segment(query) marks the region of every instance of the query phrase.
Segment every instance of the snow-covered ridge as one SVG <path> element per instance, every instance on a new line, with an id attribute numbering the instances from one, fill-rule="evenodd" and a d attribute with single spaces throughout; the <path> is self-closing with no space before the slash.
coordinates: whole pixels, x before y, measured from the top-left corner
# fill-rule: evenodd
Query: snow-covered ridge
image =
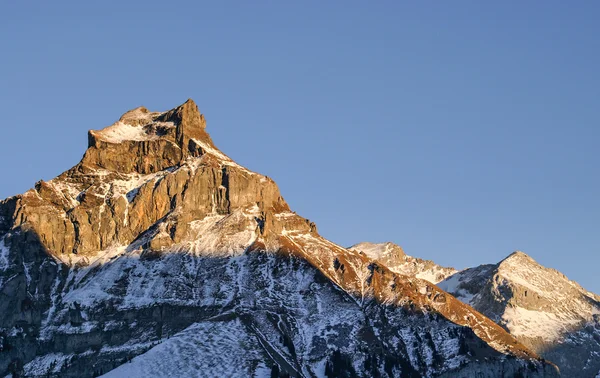
<path id="1" fill-rule="evenodd" d="M 175 128 L 175 124 L 171 122 L 156 121 L 163 113 L 157 112 L 150 112 L 146 109 L 141 107 L 132 110 L 124 114 L 116 123 L 101 130 L 90 132 L 96 137 L 110 143 L 121 143 L 125 141 L 142 141 L 159 139 L 162 135 L 166 134 L 169 129 Z"/>
<path id="2" fill-rule="evenodd" d="M 175 126 L 172 122 L 155 122 L 155 119 L 163 113 L 156 112 L 149 112 L 145 107 L 139 107 L 125 113 L 116 123 L 101 130 L 97 131 L 90 131 L 94 136 L 110 143 L 121 143 L 128 140 L 135 141 L 158 139 L 159 135 L 156 135 L 155 128 L 153 133 L 148 126 L 152 124 L 166 128 L 171 128 Z"/>
<path id="3" fill-rule="evenodd" d="M 534 338 L 538 337 L 546 341 L 551 342 L 558 340 L 563 336 L 576 328 L 580 324 L 580 320 L 575 317 L 569 316 L 561 312 L 556 312 L 529 310 L 521 307 L 507 307 L 502 315 L 501 322 L 506 325 L 512 335 L 519 337 L 523 337 Z"/>
<path id="4" fill-rule="evenodd" d="M 433 261 L 416 258 L 405 254 L 401 247 L 390 242 L 382 243 L 378 243 L 362 242 L 351 247 L 348 249 L 360 251 L 371 259 L 381 262 L 394 272 L 423 279 L 435 284 L 443 280 L 457 272 L 454 268 L 443 267 L 434 263 Z"/>
<path id="5" fill-rule="evenodd" d="M 497 322 L 523 343 L 546 358 L 556 363 L 567 376 L 594 377 L 596 369 L 600 368 L 600 309 L 600 299 L 597 295 L 586 290 L 557 270 L 542 266 L 529 256 L 521 251 L 516 251 L 498 263 L 466 269 L 457 273 L 437 285 Z"/>
<path id="6" fill-rule="evenodd" d="M 531 337 L 540 337 L 550 340 L 555 340 L 575 326 L 592 320 L 592 315 L 600 310 L 600 303 L 576 282 L 570 280 L 557 270 L 543 267 L 525 253 L 516 251 L 496 265 L 486 265 L 461 271 L 440 283 L 440 287 L 454 294 L 459 298 L 473 305 L 485 300 L 482 290 L 486 290 L 486 285 L 500 289 L 504 287 L 511 289 L 513 296 L 504 298 L 511 304 L 503 313 L 498 314 L 498 318 L 513 332 Z"/>

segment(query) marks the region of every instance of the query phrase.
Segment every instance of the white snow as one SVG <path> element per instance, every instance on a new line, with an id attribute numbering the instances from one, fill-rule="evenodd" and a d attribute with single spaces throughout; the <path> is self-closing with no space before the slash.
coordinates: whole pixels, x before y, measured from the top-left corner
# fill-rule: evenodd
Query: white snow
<path id="1" fill-rule="evenodd" d="M 438 288 L 439 287 L 443 290 L 450 293 L 453 293 L 457 291 L 458 287 L 461 283 L 461 276 L 458 274 L 456 274 L 451 276 L 445 280 L 439 283 L 438 284 Z"/>
<path id="2" fill-rule="evenodd" d="M 59 373 L 64 364 L 76 355 L 70 354 L 66 355 L 61 353 L 53 353 L 37 357 L 33 360 L 26 364 L 24 367 L 25 376 L 30 377 L 40 377 L 45 376 L 50 373 Z"/>
<path id="3" fill-rule="evenodd" d="M 146 124 L 134 125 L 129 124 L 124 121 L 120 121 L 100 131 L 94 131 L 94 135 L 98 136 L 103 140 L 108 142 L 117 144 L 126 141 L 136 141 L 155 140 L 160 138 L 160 136 L 148 132 L 148 128 L 144 127 L 152 121 L 149 117 Z M 153 122 L 153 125 L 171 128 L 176 126 L 171 122 Z"/>
<path id="4" fill-rule="evenodd" d="M 209 154 L 215 157 L 219 160 L 222 165 L 231 166 L 236 168 L 242 171 L 247 174 L 253 175 L 257 175 L 259 173 L 253 172 L 242 166 L 238 164 L 233 160 L 219 150 L 197 139 L 193 139 L 194 142 L 199 145 L 203 149 L 205 153 Z"/>
<path id="5" fill-rule="evenodd" d="M 71 303 L 76 302 L 85 306 L 90 306 L 94 303 L 104 300 L 110 297 L 107 291 L 118 277 L 118 273 L 113 269 L 104 269 L 100 270 L 95 279 L 88 282 L 82 282 L 87 278 L 88 274 L 103 266 L 111 259 L 125 254 L 126 247 L 115 247 L 98 253 L 90 263 L 85 268 L 71 269 L 67 282 L 73 282 L 73 288 L 66 290 L 62 299 L 63 303 Z M 85 258 L 71 259 L 71 264 L 74 265 L 80 260 Z M 121 268 L 123 263 L 119 262 Z"/>
<path id="6" fill-rule="evenodd" d="M 113 189 L 113 196 L 123 195 L 127 197 L 128 202 L 132 202 L 140 189 L 146 183 L 159 180 L 165 177 L 172 170 L 167 170 L 145 175 L 138 174 L 134 174 L 121 175 L 119 179 L 110 182 Z"/>
<path id="7" fill-rule="evenodd" d="M 184 252 L 204 256 L 235 256 L 244 252 L 246 248 L 252 244 L 257 237 L 256 230 L 257 224 L 254 218 L 260 215 L 260 209 L 255 205 L 249 208 L 236 210 L 231 214 L 226 216 L 217 214 L 211 214 L 200 220 L 192 221 L 190 224 L 191 234 L 188 241 L 174 245 L 164 250 L 174 252 Z"/>
<path id="8" fill-rule="evenodd" d="M 579 322 L 571 318 L 562 318 L 555 313 L 529 310 L 521 307 L 507 307 L 502 317 L 502 321 L 514 336 L 521 336 L 531 338 L 539 337 L 547 341 L 552 341 L 559 340 L 563 334 L 567 333 L 578 326 Z"/>
<path id="9" fill-rule="evenodd" d="M 471 305 L 472 301 L 475 296 L 460 287 L 463 277 L 459 272 L 436 284 L 441 289 L 453 295 L 460 300 L 465 303 Z"/>
<path id="10" fill-rule="evenodd" d="M 24 274 L 25 272 L 26 280 L 26 287 L 29 288 L 29 286 L 31 283 L 32 279 L 30 271 L 31 267 L 29 266 L 33 263 L 27 263 L 23 262 Z"/>
<path id="11" fill-rule="evenodd" d="M 5 244 L 5 236 L 1 238 L 0 239 L 0 270 L 5 270 L 9 267 L 10 263 L 9 258 L 9 250 L 7 246 Z"/>
<path id="12" fill-rule="evenodd" d="M 266 357 L 259 352 L 261 348 L 256 337 L 248 332 L 238 319 L 227 322 L 207 322 L 194 325 L 164 341 L 147 352 L 135 358 L 129 363 L 124 364 L 102 376 L 106 378 L 129 378 L 176 377 L 263 377 L 271 371 L 261 363 Z"/>
<path id="13" fill-rule="evenodd" d="M 140 261 L 141 246 L 151 238 L 171 238 L 166 229 L 169 219 L 158 225 L 157 234 L 149 234 L 143 239 L 129 246 L 116 246 L 100 252 L 91 258 L 74 256 L 69 264 L 83 263 L 86 267 L 72 269 L 67 282 L 74 282 L 64 290 L 63 303 L 78 303 L 84 307 L 88 307 L 112 297 L 112 288 L 128 270 L 139 278 L 129 285 L 121 303 L 122 308 L 142 307 L 163 299 L 168 301 L 172 293 L 166 293 L 165 281 L 161 272 L 180 272 L 181 268 L 179 264 L 186 261 L 190 264 L 184 268 L 191 270 L 191 274 L 196 278 L 198 273 L 194 270 L 197 264 L 196 257 L 232 257 L 241 255 L 257 238 L 257 224 L 255 218 L 261 212 L 258 206 L 254 205 L 238 209 L 228 215 L 210 214 L 204 218 L 190 223 L 189 234 L 181 243 L 171 245 L 160 252 L 164 258 L 151 264 Z M 183 300 L 176 296 L 171 299 L 177 303 L 198 304 L 193 297 Z M 183 260 L 176 256 L 188 256 Z M 94 279 L 90 281 L 89 276 L 94 274 Z M 148 276 L 148 280 L 141 278 Z"/>
<path id="14" fill-rule="evenodd" d="M 134 126 L 121 122 L 117 122 L 117 123 L 104 129 L 98 133 L 102 138 L 104 140 L 113 143 L 120 143 L 126 140 L 141 141 L 146 140 L 152 138 L 145 131 L 142 126 Z"/>
<path id="15" fill-rule="evenodd" d="M 61 193 L 70 205 L 71 207 L 75 207 L 79 204 L 78 199 L 81 193 L 76 187 L 58 179 L 54 179 L 50 181 L 49 180 L 48 184 L 52 185 L 57 193 Z"/>
<path id="16" fill-rule="evenodd" d="M 435 284 L 436 284 L 451 274 L 448 270 L 448 268 L 444 268 L 437 266 L 435 266 L 429 269 L 425 269 L 415 275 L 416 278 L 419 278 Z M 399 270 L 399 274 L 403 271 Z"/>
<path id="17" fill-rule="evenodd" d="M 145 175 L 135 173 L 127 174 L 118 174 L 117 178 L 109 182 L 99 184 L 94 187 L 105 196 L 111 193 L 112 197 L 125 196 L 129 203 L 133 201 L 139 190 L 144 184 L 164 178 L 167 174 L 171 173 L 174 169 L 167 169 L 167 170 Z M 56 192 L 62 194 L 69 203 L 72 208 L 79 204 L 79 199 L 84 191 L 80 190 L 79 184 L 71 183 L 64 179 L 56 178 L 47 183 L 54 187 Z M 98 169 L 89 175 L 103 178 L 111 174 L 115 175 L 115 173 L 100 169 Z"/>
<path id="18" fill-rule="evenodd" d="M 41 328 L 43 329 L 48 325 L 54 314 L 56 310 L 57 295 L 58 296 L 59 295 L 58 290 L 61 281 L 60 279 L 60 275 L 57 275 L 53 284 L 50 297 L 51 299 L 51 305 L 46 314 L 46 318 L 42 321 L 42 326 Z M 42 331 L 42 337 L 43 339 L 43 335 L 44 331 Z"/>
<path id="19" fill-rule="evenodd" d="M 360 251 L 366 254 L 370 258 L 375 259 L 379 259 L 387 256 L 394 251 L 394 245 L 391 243 L 378 243 L 362 242 L 351 247 L 351 249 L 355 249 Z"/>
<path id="20" fill-rule="evenodd" d="M 361 252 L 371 259 L 379 261 L 383 263 L 391 270 L 397 273 L 422 279 L 430 282 L 436 284 L 457 272 L 455 269 L 443 267 L 433 263 L 433 262 L 413 257 L 405 254 L 400 247 L 390 242 L 382 243 L 377 243 L 363 242 L 348 248 L 351 250 L 356 250 Z"/>

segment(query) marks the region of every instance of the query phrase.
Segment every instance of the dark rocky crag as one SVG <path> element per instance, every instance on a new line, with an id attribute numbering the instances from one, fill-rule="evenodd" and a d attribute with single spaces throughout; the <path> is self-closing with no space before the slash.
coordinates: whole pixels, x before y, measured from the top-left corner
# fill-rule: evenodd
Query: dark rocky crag
<path id="1" fill-rule="evenodd" d="M 155 372 L 181 357 L 171 354 L 149 360 L 184 339 L 178 351 L 209 345 L 206 339 L 196 346 L 189 339 L 192 329 L 226 329 L 234 326 L 245 336 L 242 349 L 238 341 L 224 351 L 219 345 L 195 353 L 197 361 L 177 365 L 176 376 L 254 375 L 261 371 L 293 376 L 483 376 L 558 376 L 557 370 L 510 336 L 504 329 L 429 282 L 399 274 L 357 252 L 340 247 L 319 236 L 315 224 L 291 212 L 273 180 L 243 168 L 216 149 L 205 129 L 207 124 L 193 101 L 161 114 L 141 107 L 125 113 L 117 123 L 100 131 L 89 131 L 89 147 L 80 163 L 51 181 L 37 183 L 33 190 L 0 202 L 0 375 L 25 376 L 90 377 L 138 366 L 141 376 L 149 376 L 143 366 L 152 366 Z M 241 348 L 227 364 L 208 363 Z M 189 372 L 181 370 L 183 366 L 195 366 Z"/>

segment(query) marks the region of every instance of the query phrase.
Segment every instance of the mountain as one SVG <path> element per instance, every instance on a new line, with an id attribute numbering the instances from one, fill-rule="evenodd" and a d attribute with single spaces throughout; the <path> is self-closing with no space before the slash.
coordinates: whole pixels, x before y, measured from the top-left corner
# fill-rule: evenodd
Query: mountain
<path id="1" fill-rule="evenodd" d="M 442 267 L 429 260 L 425 260 L 407 255 L 400 246 L 390 242 L 382 243 L 375 243 L 363 242 L 350 247 L 349 249 L 358 251 L 363 253 L 370 259 L 377 261 L 384 265 L 392 271 L 401 274 L 426 280 L 432 283 L 436 284 L 458 272 L 455 268 Z"/>
<path id="2" fill-rule="evenodd" d="M 89 146 L 79 164 L 49 182 L 39 181 L 32 190 L 0 202 L 0 375 L 36 377 L 90 377 L 105 374 L 109 377 L 217 376 L 370 377 L 558 377 L 557 368 L 535 354 L 491 320 L 429 282 L 395 272 L 365 254 L 338 246 L 319 235 L 315 224 L 291 211 L 272 179 L 243 168 L 217 149 L 207 132 L 205 119 L 193 101 L 189 101 L 167 112 L 152 112 L 141 106 L 126 113 L 112 126 L 89 133 Z"/>
<path id="3" fill-rule="evenodd" d="M 517 340 L 547 359 L 557 364 L 563 376 L 572 377 L 596 377 L 600 372 L 600 296 L 588 291 L 556 270 L 543 267 L 523 252 L 515 252 L 497 264 L 480 266 L 463 270 L 449 277 L 437 285 L 495 321 L 513 335 Z"/>

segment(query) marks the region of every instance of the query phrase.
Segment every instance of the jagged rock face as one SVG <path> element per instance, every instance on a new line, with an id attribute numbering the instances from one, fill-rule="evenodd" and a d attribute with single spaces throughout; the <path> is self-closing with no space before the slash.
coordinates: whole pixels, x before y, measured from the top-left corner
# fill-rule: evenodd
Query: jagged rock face
<path id="1" fill-rule="evenodd" d="M 90 132 L 91 144 L 81 163 L 50 182 L 38 182 L 35 189 L 18 198 L 15 212 L 18 225 L 25 224 L 33 229 L 50 253 L 64 261 L 103 250 L 114 244 L 128 244 L 162 218 L 170 216 L 169 241 L 152 241 L 156 243 L 179 243 L 189 235 L 188 225 L 191 220 L 204 218 L 209 213 L 225 214 L 237 208 L 256 202 L 264 213 L 288 209 L 273 181 L 239 166 L 218 152 L 204 129 L 205 123 L 195 104 L 190 100 L 183 105 L 166 113 L 150 113 L 144 108 L 138 108 L 127 113 L 114 125 L 99 132 Z M 166 122 L 170 123 L 167 133 L 157 132 Z"/>
<path id="2" fill-rule="evenodd" d="M 439 286 L 480 311 L 505 328 L 522 343 L 559 366 L 564 376 L 595 377 L 600 369 L 600 297 L 586 290 L 556 270 L 543 267 L 530 257 L 521 252 L 515 252 L 496 265 L 484 265 L 462 271 L 440 283 Z"/>
<path id="3" fill-rule="evenodd" d="M 318 235 L 315 224 L 291 212 L 273 180 L 243 168 L 216 149 L 205 129 L 206 123 L 192 100 L 163 114 L 137 108 L 125 114 L 114 126 L 90 133 L 90 147 L 79 164 L 53 180 L 36 184 L 36 188 L 0 204 L 0 375 L 86 377 L 103 374 L 123 364 L 112 376 L 165 376 L 165 372 L 182 371 L 181 376 L 246 376 L 278 371 L 293 376 L 468 376 L 475 374 L 492 377 L 502 373 L 537 377 L 557 375 L 554 366 L 540 359 L 493 322 L 427 281 L 395 273 L 365 254 L 339 247 Z"/>
<path id="4" fill-rule="evenodd" d="M 349 249 L 360 251 L 370 258 L 380 262 L 391 270 L 397 273 L 409 276 L 423 279 L 435 284 L 442 281 L 458 271 L 453 268 L 443 267 L 430 260 L 425 260 L 406 255 L 400 246 L 389 242 L 383 243 L 375 243 L 363 242 L 350 247 Z"/>
<path id="5" fill-rule="evenodd" d="M 214 147 L 209 135 L 205 131 L 206 123 L 203 116 L 199 112 L 197 106 L 192 100 L 188 100 L 185 104 L 165 113 L 149 112 L 144 106 L 134 109 L 124 114 L 117 123 L 103 130 L 89 132 L 89 146 L 80 165 L 90 168 L 103 169 L 115 172 L 149 174 L 161 171 L 179 165 L 189 156 L 200 156 L 203 152 L 201 146 L 206 144 L 210 149 Z"/>

